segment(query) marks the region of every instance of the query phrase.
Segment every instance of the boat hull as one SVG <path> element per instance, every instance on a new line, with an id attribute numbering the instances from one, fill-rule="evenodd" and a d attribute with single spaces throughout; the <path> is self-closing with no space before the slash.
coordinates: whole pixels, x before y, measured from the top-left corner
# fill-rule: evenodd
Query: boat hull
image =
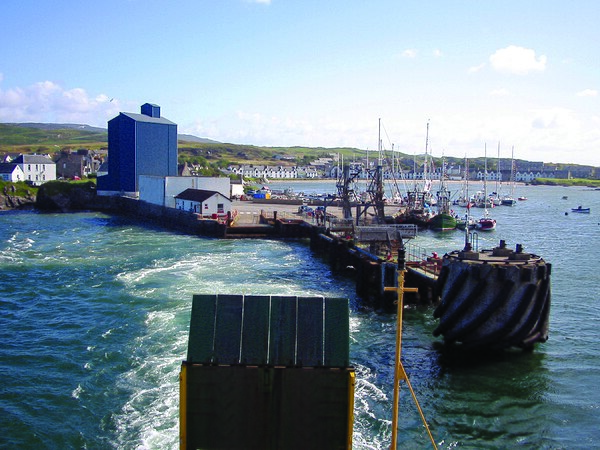
<path id="1" fill-rule="evenodd" d="M 429 220 L 427 224 L 429 228 L 435 231 L 447 231 L 454 230 L 457 226 L 457 222 L 456 218 L 449 214 L 445 213 L 441 213 L 436 215 Z"/>
<path id="2" fill-rule="evenodd" d="M 496 222 L 494 219 L 484 218 L 479 220 L 476 226 L 477 230 L 482 231 L 490 231 L 495 230 L 496 226 Z"/>

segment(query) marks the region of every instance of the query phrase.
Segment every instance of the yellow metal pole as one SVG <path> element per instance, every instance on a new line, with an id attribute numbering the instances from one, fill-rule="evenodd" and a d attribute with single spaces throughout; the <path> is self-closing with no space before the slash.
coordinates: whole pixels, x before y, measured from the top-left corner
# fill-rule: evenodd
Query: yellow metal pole
<path id="1" fill-rule="evenodd" d="M 404 288 L 406 268 L 405 267 L 405 248 L 400 240 L 400 247 L 398 253 L 398 265 L 397 269 L 398 273 L 397 287 L 384 287 L 384 291 L 396 291 L 397 295 L 397 315 L 396 338 L 395 364 L 394 373 L 393 408 L 392 426 L 391 449 L 396 450 L 397 446 L 398 417 L 399 395 L 399 388 L 400 380 L 405 380 L 407 384 L 432 444 L 433 448 L 437 450 L 437 446 L 425 418 L 401 361 L 402 332 L 403 312 L 403 296 L 404 292 L 418 292 L 417 288 Z"/>
<path id="2" fill-rule="evenodd" d="M 187 447 L 187 366 L 186 362 L 183 362 L 181 367 L 180 378 L 180 429 L 179 433 L 180 439 L 180 449 L 185 450 Z"/>
<path id="3" fill-rule="evenodd" d="M 406 270 L 398 268 L 398 284 L 397 288 L 390 287 L 383 290 L 388 291 L 397 291 L 397 312 L 396 335 L 395 363 L 394 374 L 393 405 L 392 430 L 392 437 L 391 448 L 395 450 L 397 446 L 398 413 L 399 397 L 399 387 L 400 379 L 406 379 L 403 368 L 401 364 L 402 326 L 403 318 L 403 292 L 418 292 L 418 288 L 404 288 L 404 277 Z"/>
<path id="4" fill-rule="evenodd" d="M 347 445 L 347 449 L 352 449 L 353 428 L 354 418 L 354 394 L 355 390 L 356 376 L 354 371 L 349 371 L 348 376 L 348 418 Z"/>

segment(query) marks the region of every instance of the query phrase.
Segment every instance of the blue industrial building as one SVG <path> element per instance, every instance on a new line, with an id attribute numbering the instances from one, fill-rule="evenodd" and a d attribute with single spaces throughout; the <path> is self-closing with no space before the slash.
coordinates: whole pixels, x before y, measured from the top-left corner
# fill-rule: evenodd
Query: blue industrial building
<path id="1" fill-rule="evenodd" d="M 143 175 L 166 176 L 177 176 L 177 161 L 178 157 L 177 138 L 177 125 L 170 121 L 160 116 L 160 107 L 153 104 L 147 103 L 141 106 L 141 114 L 121 112 L 118 116 L 108 121 L 108 174 L 97 178 L 98 193 L 104 195 L 130 195 L 137 196 L 139 191 L 138 176 Z"/>

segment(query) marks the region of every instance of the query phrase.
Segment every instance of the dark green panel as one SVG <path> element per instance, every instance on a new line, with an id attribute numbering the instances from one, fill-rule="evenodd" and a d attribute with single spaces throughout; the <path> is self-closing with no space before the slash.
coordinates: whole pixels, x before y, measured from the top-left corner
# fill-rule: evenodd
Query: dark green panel
<path id="1" fill-rule="evenodd" d="M 270 303 L 270 296 L 247 296 L 244 296 L 244 305 L 241 358 L 241 364 L 258 365 L 267 365 Z"/>
<path id="2" fill-rule="evenodd" d="M 278 370 L 277 375 L 281 378 L 280 409 L 286 413 L 280 415 L 277 430 L 277 442 L 274 448 L 283 449 L 346 449 L 348 436 L 352 431 L 349 427 L 349 407 L 350 371 L 346 370 L 314 369 L 305 369 L 295 368 Z"/>
<path id="3" fill-rule="evenodd" d="M 269 364 L 274 365 L 279 365 L 290 366 L 295 364 L 296 328 L 296 297 L 271 296 L 271 309 L 269 355 Z"/>
<path id="4" fill-rule="evenodd" d="M 325 298 L 325 346 L 324 350 L 325 356 L 325 366 L 330 367 L 349 367 L 349 317 L 348 300 L 344 298 Z"/>
<path id="5" fill-rule="evenodd" d="M 324 337 L 323 330 L 323 307 L 324 299 L 321 297 L 298 297 L 297 338 L 297 349 L 296 364 L 305 367 L 317 367 L 323 365 L 323 341 Z"/>
<path id="6" fill-rule="evenodd" d="M 187 441 L 186 449 L 259 449 L 263 450 L 278 449 L 344 449 L 352 432 L 350 399 L 353 393 L 350 381 L 353 370 L 282 368 L 266 368 L 231 366 L 188 366 L 187 379 L 186 413 L 187 425 L 184 431 Z"/>
<path id="7" fill-rule="evenodd" d="M 268 369 L 250 368 L 235 366 L 195 366 L 188 369 L 187 400 L 187 425 L 186 432 L 188 449 L 256 449 L 269 448 L 265 444 L 269 439 L 270 426 L 265 419 L 268 415 L 269 401 L 271 397 L 265 378 L 269 379 Z"/>
<path id="8" fill-rule="evenodd" d="M 193 300 L 191 314 L 189 336 L 187 361 L 199 363 L 211 363 L 213 355 L 214 334 L 216 299 L 216 295 L 194 295 Z"/>
<path id="9" fill-rule="evenodd" d="M 215 356 L 215 362 L 219 364 L 238 364 L 240 358 L 242 317 L 243 295 L 218 295 L 217 302 L 214 352 Z"/>

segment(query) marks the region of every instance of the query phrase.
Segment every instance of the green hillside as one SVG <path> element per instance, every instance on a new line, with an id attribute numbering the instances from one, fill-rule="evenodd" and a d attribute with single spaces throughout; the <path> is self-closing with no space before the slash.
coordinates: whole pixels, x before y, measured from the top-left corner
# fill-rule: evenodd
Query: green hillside
<path id="1" fill-rule="evenodd" d="M 107 143 L 107 131 L 100 132 L 69 128 L 45 129 L 21 126 L 10 124 L 0 124 L 0 146 L 3 148 L 7 146 L 49 146 L 78 145 L 100 143 Z"/>
<path id="2" fill-rule="evenodd" d="M 338 154 L 346 161 L 358 161 L 367 157 L 367 152 L 372 160 L 377 156 L 377 152 L 353 148 L 334 148 L 312 147 L 271 147 L 224 143 L 189 135 L 179 135 L 178 147 L 180 163 L 187 162 L 206 167 L 209 173 L 218 173 L 218 168 L 233 164 L 276 165 L 307 165 L 319 158 Z M 11 153 L 37 153 L 54 155 L 65 149 L 75 150 L 82 148 L 93 150 L 107 149 L 108 134 L 106 129 L 76 124 L 65 124 L 5 123 L 0 125 L 0 154 Z M 406 171 L 414 168 L 415 156 L 411 154 L 394 153 L 396 164 L 400 164 Z M 509 158 L 496 159 L 488 157 L 487 166 L 488 171 L 496 171 L 500 162 L 500 169 L 509 169 L 511 162 Z M 484 157 L 469 159 L 469 170 L 484 170 Z M 445 162 L 456 167 L 464 167 L 464 158 L 446 157 Z M 546 170 L 553 166 L 558 169 L 575 168 L 579 165 L 570 165 L 545 163 Z M 515 160 L 516 167 L 526 167 L 530 162 L 523 160 Z M 442 166 L 442 158 L 433 158 L 433 168 Z M 418 154 L 420 150 L 416 149 L 418 167 L 423 163 L 423 156 Z M 386 152 L 385 159 L 391 161 L 391 152 Z"/>

